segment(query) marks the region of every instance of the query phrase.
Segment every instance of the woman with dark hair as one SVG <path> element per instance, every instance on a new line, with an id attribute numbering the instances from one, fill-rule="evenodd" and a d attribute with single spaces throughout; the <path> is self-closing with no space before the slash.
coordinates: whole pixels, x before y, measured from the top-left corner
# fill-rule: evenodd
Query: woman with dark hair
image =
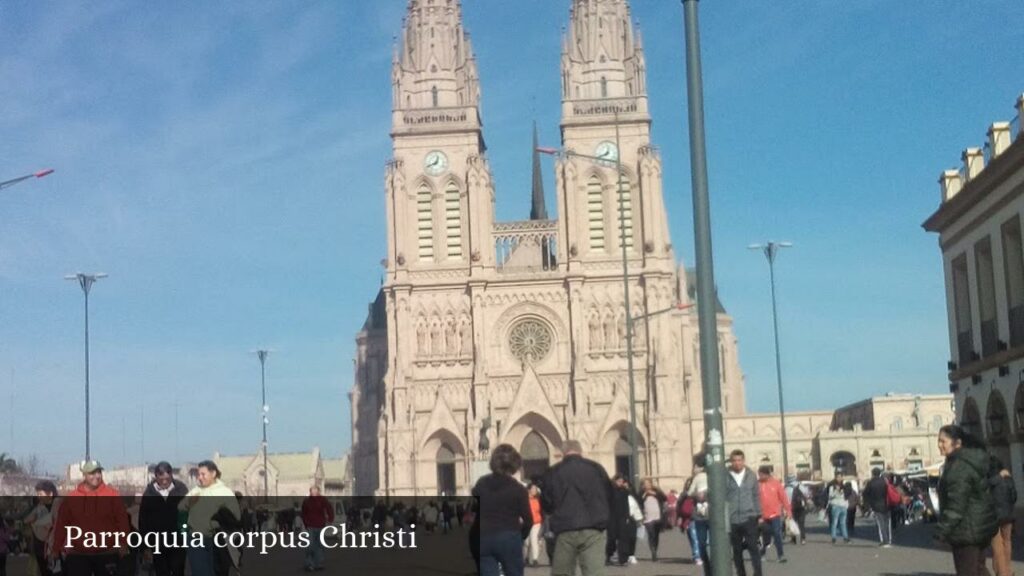
<path id="1" fill-rule="evenodd" d="M 656 486 L 651 478 L 646 478 L 642 481 L 639 501 L 643 515 L 643 525 L 646 532 L 647 540 L 653 561 L 658 561 L 658 550 L 660 539 L 660 532 L 663 526 L 663 510 L 666 503 L 666 497 L 662 490 Z"/>
<path id="2" fill-rule="evenodd" d="M 522 576 L 524 572 L 523 540 L 529 535 L 533 521 L 527 490 L 513 475 L 519 471 L 522 461 L 518 452 L 509 444 L 501 444 L 493 450 L 490 461 L 491 473 L 480 478 L 471 493 L 477 499 L 479 510 L 474 525 L 479 534 L 479 572 L 481 576 Z"/>
<path id="3" fill-rule="evenodd" d="M 50 569 L 46 548 L 51 535 L 59 504 L 57 500 L 58 490 L 52 481 L 40 481 L 35 486 L 36 493 L 35 506 L 23 520 L 25 524 L 31 527 L 32 535 L 31 552 L 36 562 L 40 576 L 50 576 L 54 573 Z"/>
<path id="4" fill-rule="evenodd" d="M 938 488 L 940 508 L 940 518 L 934 535 L 951 546 L 957 576 L 987 576 L 988 572 L 985 566 L 985 551 L 998 529 L 995 505 L 989 489 L 989 473 L 990 459 L 981 442 L 956 425 L 946 425 L 939 430 L 938 449 L 946 459 Z"/>
<path id="5" fill-rule="evenodd" d="M 235 528 L 227 524 L 240 524 L 241 516 L 238 502 L 233 491 L 220 480 L 220 471 L 214 462 L 208 460 L 198 463 L 198 486 L 191 489 L 179 505 L 179 509 L 188 513 L 188 529 L 192 534 L 202 534 L 203 546 L 189 549 L 187 555 L 193 576 L 220 576 L 228 573 L 228 567 L 212 541 L 214 534 L 223 528 Z"/>

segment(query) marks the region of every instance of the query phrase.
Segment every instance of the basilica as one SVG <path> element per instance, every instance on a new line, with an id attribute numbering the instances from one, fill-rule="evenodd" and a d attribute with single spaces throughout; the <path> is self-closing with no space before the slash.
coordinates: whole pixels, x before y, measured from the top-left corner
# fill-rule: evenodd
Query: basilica
<path id="1" fill-rule="evenodd" d="M 581 440 L 586 454 L 614 473 L 649 476 L 674 485 L 690 474 L 693 454 L 703 436 L 696 308 L 680 309 L 692 300 L 694 276 L 679 264 L 670 236 L 662 189 L 662 161 L 651 139 L 644 48 L 626 0 L 572 0 L 561 55 L 561 152 L 555 162 L 556 206 L 545 206 L 539 160 L 535 155 L 530 219 L 503 222 L 495 221 L 496 190 L 488 164 L 480 108 L 482 93 L 473 48 L 463 24 L 460 0 L 410 0 L 392 66 L 392 156 L 383 179 L 387 222 L 386 276 L 357 340 L 354 384 L 351 394 L 353 447 L 350 458 L 354 494 L 419 495 L 469 493 L 475 462 L 485 458 L 487 447 L 507 442 L 522 451 L 525 478 L 536 476 L 559 458 L 563 440 Z M 730 318 L 717 302 L 724 415 L 744 413 L 744 385 Z M 637 418 L 635 433 L 630 423 L 628 365 L 633 364 Z M 639 446 L 638 471 L 630 470 L 630 432 Z M 627 315 L 633 319 L 632 346 L 627 346 Z"/>

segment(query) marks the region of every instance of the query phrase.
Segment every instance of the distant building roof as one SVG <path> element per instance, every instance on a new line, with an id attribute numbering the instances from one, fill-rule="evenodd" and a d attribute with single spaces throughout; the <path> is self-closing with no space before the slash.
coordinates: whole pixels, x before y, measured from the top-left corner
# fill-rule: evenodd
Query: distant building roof
<path id="1" fill-rule="evenodd" d="M 267 456 L 269 469 L 276 472 L 278 478 L 282 481 L 308 479 L 316 474 L 319 458 L 319 451 L 314 449 L 313 451 L 298 453 L 272 453 Z M 255 461 L 262 458 L 262 453 L 234 456 L 227 456 L 215 455 L 215 461 L 225 482 L 229 483 L 234 480 L 244 478 L 246 470 L 255 463 L 258 467 L 262 467 L 262 461 Z"/>

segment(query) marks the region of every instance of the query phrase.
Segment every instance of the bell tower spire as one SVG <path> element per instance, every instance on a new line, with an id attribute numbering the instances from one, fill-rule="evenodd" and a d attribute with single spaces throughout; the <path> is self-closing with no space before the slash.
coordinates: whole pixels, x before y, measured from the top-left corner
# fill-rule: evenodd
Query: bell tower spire
<path id="1" fill-rule="evenodd" d="M 461 0 L 409 0 L 399 45 L 393 64 L 393 93 L 394 127 L 397 132 L 408 122 L 401 112 L 436 109 L 449 111 L 458 108 L 466 115 L 465 122 L 479 128 L 480 123 L 478 110 L 480 98 L 479 80 L 476 62 L 469 36 L 463 26 Z"/>

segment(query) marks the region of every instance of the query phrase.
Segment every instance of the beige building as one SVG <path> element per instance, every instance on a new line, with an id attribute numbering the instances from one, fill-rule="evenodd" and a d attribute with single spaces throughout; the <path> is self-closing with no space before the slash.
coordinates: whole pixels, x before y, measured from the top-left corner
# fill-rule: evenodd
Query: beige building
<path id="1" fill-rule="evenodd" d="M 491 447 L 507 442 L 523 451 L 528 476 L 542 472 L 557 456 L 563 439 L 581 439 L 588 454 L 612 471 L 629 472 L 629 416 L 625 315 L 637 317 L 688 302 L 692 276 L 680 269 L 669 233 L 663 199 L 660 157 L 651 140 L 643 45 L 625 0 L 573 0 L 562 52 L 561 77 L 562 110 L 561 143 L 565 149 L 606 159 L 603 163 L 564 154 L 555 161 L 555 210 L 549 218 L 536 156 L 530 220 L 495 222 L 496 190 L 485 153 L 476 62 L 457 0 L 411 0 L 392 67 L 393 108 L 392 125 L 393 157 L 386 170 L 387 242 L 386 279 L 357 340 L 355 384 L 351 394 L 355 494 L 432 494 L 470 491 L 472 462 L 482 458 L 481 435 Z M 693 449 L 702 439 L 696 316 L 678 309 L 637 324 L 634 347 L 640 473 L 676 483 L 689 474 Z M 725 415 L 744 413 L 743 380 L 730 318 L 720 308 L 719 321 Z M 622 242 L 628 255 L 630 300 L 625 305 Z M 617 193 L 616 158 L 623 166 L 624 187 Z M 626 225 L 620 227 L 620 200 Z"/>
<path id="2" fill-rule="evenodd" d="M 944 171 L 940 178 L 941 196 L 939 208 L 922 224 L 928 232 L 938 232 L 944 267 L 951 356 L 949 363 L 950 390 L 955 393 L 958 419 L 962 425 L 985 439 L 992 449 L 1014 473 L 1019 490 L 1024 489 L 1024 297 L 1024 249 L 1021 218 L 1024 211 L 1024 146 L 1020 120 L 1024 112 L 1023 94 L 1016 102 L 1017 115 L 1011 122 L 995 122 L 988 128 L 988 139 L 983 148 L 967 148 L 962 154 L 963 168 Z"/>
<path id="3" fill-rule="evenodd" d="M 942 462 L 936 443 L 937 432 L 940 427 L 953 421 L 953 394 L 926 395 L 889 394 L 872 398 L 830 411 L 796 412 L 786 414 L 788 453 L 791 472 L 803 479 L 830 479 L 836 471 L 866 480 L 874 468 L 896 471 L 915 471 Z M 780 417 L 776 414 L 754 414 L 726 419 L 726 443 L 728 451 L 737 448 L 743 449 L 751 466 L 767 464 L 779 467 L 781 460 Z"/>
<path id="4" fill-rule="evenodd" d="M 321 459 L 319 448 L 314 447 L 310 452 L 292 453 L 271 453 L 267 455 L 267 468 L 269 496 L 276 497 L 300 497 L 308 495 L 309 489 L 314 485 L 323 490 L 325 486 L 325 461 Z M 236 456 L 225 456 L 215 452 L 213 460 L 221 472 L 221 480 L 234 491 L 240 492 L 245 496 L 264 496 L 264 460 L 262 451 L 255 454 Z"/>

